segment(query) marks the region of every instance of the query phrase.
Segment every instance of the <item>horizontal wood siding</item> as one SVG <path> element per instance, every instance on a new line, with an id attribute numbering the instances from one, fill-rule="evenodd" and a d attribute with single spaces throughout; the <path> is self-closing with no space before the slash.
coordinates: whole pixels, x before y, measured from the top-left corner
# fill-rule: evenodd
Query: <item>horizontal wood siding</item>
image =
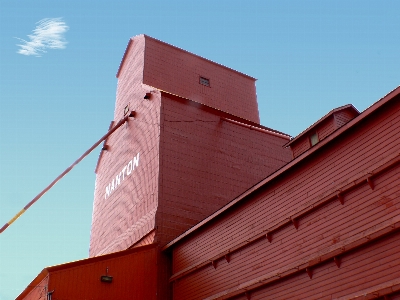
<path id="1" fill-rule="evenodd" d="M 333 115 L 331 116 L 330 116 L 320 124 L 317 126 L 316 130 L 318 134 L 319 140 L 320 141 L 324 139 L 336 130 L 336 128 Z"/>
<path id="2" fill-rule="evenodd" d="M 306 151 L 311 147 L 310 139 L 312 134 L 317 133 L 319 141 L 321 141 L 333 133 L 333 132 L 347 123 L 359 114 L 351 108 L 347 107 L 348 108 L 341 109 L 339 108 L 332 112 L 331 112 L 316 123 L 298 136 L 290 145 L 293 153 L 293 157 L 297 157 Z"/>
<path id="3" fill-rule="evenodd" d="M 264 299 L 315 299 L 322 300 L 346 298 L 347 295 L 352 295 L 369 287 L 374 286 L 396 279 L 400 279 L 400 254 L 398 250 L 400 243 L 400 234 L 394 234 L 342 257 L 340 268 L 338 268 L 334 262 L 324 264 L 314 269 L 312 279 L 304 272 L 295 275 L 257 290 L 250 292 L 251 300 Z M 231 298 L 237 300 L 247 298 L 243 295 Z"/>
<path id="4" fill-rule="evenodd" d="M 400 181 L 400 169 L 396 167 L 375 180 L 376 187 L 380 192 L 372 192 L 367 184 L 358 189 L 346 194 L 346 205 L 341 205 L 339 201 L 334 201 L 299 220 L 298 231 L 292 224 L 273 234 L 271 244 L 264 238 L 238 251 L 231 254 L 229 263 L 222 259 L 218 260 L 215 269 L 211 264 L 186 277 L 179 280 L 179 285 L 187 284 L 188 291 L 192 290 L 201 298 L 227 287 L 237 285 L 237 282 L 254 278 L 261 274 L 280 269 L 287 265 L 292 264 L 300 259 L 337 243 L 342 242 L 351 237 L 398 215 L 400 211 L 400 201 L 398 183 L 392 180 Z M 226 274 L 229 274 L 229 284 L 227 284 Z"/>
<path id="5" fill-rule="evenodd" d="M 293 152 L 293 157 L 295 158 L 297 157 L 306 151 L 311 148 L 310 140 L 309 137 L 305 137 L 301 139 L 300 139 L 290 146 Z"/>
<path id="6" fill-rule="evenodd" d="M 327 118 L 327 119 L 322 121 L 321 123 L 317 124 L 315 128 L 307 134 L 305 134 L 292 144 L 290 147 L 292 150 L 294 159 L 312 147 L 310 140 L 311 136 L 315 133 L 318 135 L 318 139 L 320 142 L 336 130 L 336 125 L 334 121 L 334 116 L 332 115 Z"/>
<path id="7" fill-rule="evenodd" d="M 157 240 L 162 246 L 190 228 L 230 201 L 249 187 L 255 184 L 291 160 L 291 154 L 289 150 L 281 147 L 286 143 L 287 139 L 234 124 L 223 120 L 216 114 L 205 111 L 182 99 L 168 95 L 163 95 L 162 102 L 162 126 L 160 150 L 161 163 L 160 168 L 160 197 L 157 215 Z"/>
<path id="8" fill-rule="evenodd" d="M 158 181 L 158 155 L 160 110 L 161 94 L 153 93 L 151 101 L 143 99 L 147 89 L 142 83 L 144 59 L 144 39 L 136 39 L 129 48 L 119 75 L 118 82 L 114 121 L 118 122 L 124 115 L 124 108 L 127 106 L 136 113 L 135 118 L 130 118 L 127 124 L 122 126 L 107 139 L 108 150 L 103 152 L 97 168 L 89 252 L 91 257 L 126 249 L 130 247 L 154 229 L 155 219 L 155 211 L 157 207 Z M 139 152 L 139 163 L 129 176 L 121 174 L 124 168 Z M 106 198 L 106 187 L 114 181 L 117 175 L 121 176 L 121 184 Z"/>
<path id="9" fill-rule="evenodd" d="M 368 170 L 380 164 L 388 156 L 400 153 L 400 100 L 395 99 L 368 119 L 349 130 L 273 182 L 261 189 L 235 209 L 230 211 L 173 247 L 173 274 L 210 259 L 244 241 L 256 233 L 265 231 L 274 224 L 288 218 L 297 210 L 308 205 L 314 199 L 335 191 L 350 182 L 353 178 L 366 175 Z M 266 273 L 285 266 L 320 250 L 345 240 L 374 226 L 400 214 L 399 167 L 397 166 L 374 178 L 374 191 L 366 183 L 344 194 L 344 206 L 338 200 L 329 203 L 298 220 L 298 230 L 291 224 L 272 234 L 272 244 L 265 239 L 255 242 L 231 254 L 229 263 L 222 259 L 216 262 L 216 270 L 211 264 L 174 281 L 174 299 L 198 299 L 206 297 Z"/>
<path id="10" fill-rule="evenodd" d="M 218 109 L 251 121 L 259 124 L 259 116 L 255 84 L 255 79 L 180 49 L 164 43 L 149 37 L 145 37 L 145 66 L 143 74 L 143 83 L 147 84 L 156 88 Z M 200 76 L 209 79 L 210 86 L 200 85 Z"/>

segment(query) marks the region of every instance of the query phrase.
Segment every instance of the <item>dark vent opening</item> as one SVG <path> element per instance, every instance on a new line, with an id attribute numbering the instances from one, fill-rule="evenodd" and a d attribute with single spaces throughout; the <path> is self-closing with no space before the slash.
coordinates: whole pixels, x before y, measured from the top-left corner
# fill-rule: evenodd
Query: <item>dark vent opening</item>
<path id="1" fill-rule="evenodd" d="M 200 75 L 199 82 L 200 84 L 210 87 L 210 80 L 204 77 L 201 77 Z"/>

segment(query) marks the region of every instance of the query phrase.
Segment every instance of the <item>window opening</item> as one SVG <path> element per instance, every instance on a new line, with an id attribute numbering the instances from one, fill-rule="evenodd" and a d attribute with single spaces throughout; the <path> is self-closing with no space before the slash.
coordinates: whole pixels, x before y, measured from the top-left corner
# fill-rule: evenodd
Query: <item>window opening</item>
<path id="1" fill-rule="evenodd" d="M 313 146 L 319 142 L 319 138 L 317 133 L 314 133 L 310 138 L 311 146 Z"/>

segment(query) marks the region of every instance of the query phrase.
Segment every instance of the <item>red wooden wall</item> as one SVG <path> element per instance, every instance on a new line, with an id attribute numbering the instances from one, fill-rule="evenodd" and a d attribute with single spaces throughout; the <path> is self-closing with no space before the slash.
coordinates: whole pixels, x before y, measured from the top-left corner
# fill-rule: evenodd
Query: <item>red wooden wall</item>
<path id="1" fill-rule="evenodd" d="M 97 169 L 93 211 L 90 247 L 90 256 L 98 255 L 126 249 L 150 233 L 155 227 L 155 215 L 157 207 L 158 189 L 159 155 L 159 142 L 160 94 L 154 94 L 151 101 L 143 99 L 146 90 L 142 88 L 134 93 L 140 94 L 125 99 L 125 94 L 121 92 L 123 96 L 119 97 L 120 89 L 124 89 L 126 85 L 122 84 L 118 86 L 115 121 L 123 117 L 123 112 L 126 105 L 136 112 L 136 116 L 110 136 L 106 142 L 108 149 L 102 153 Z M 117 176 L 121 177 L 119 185 L 107 196 L 106 189 L 115 180 Z M 129 176 L 124 169 L 134 158 L 139 161 Z M 122 81 L 126 79 L 129 86 L 130 79 L 130 72 L 125 76 L 123 71 L 120 75 Z"/>
<path id="2" fill-rule="evenodd" d="M 135 117 L 109 137 L 106 143 L 107 149 L 100 154 L 97 170 L 90 248 L 90 256 L 114 252 L 145 243 L 158 242 L 162 246 L 228 202 L 234 197 L 292 159 L 289 150 L 281 148 L 289 139 L 288 135 L 278 134 L 254 122 L 259 122 L 254 79 L 240 73 L 146 36 L 137 36 L 130 41 L 118 72 L 118 83 L 114 122 L 123 118 L 125 107 L 135 111 Z M 210 77 L 211 87 L 206 87 L 199 83 L 198 75 Z M 127 164 L 134 159 L 139 161 L 130 175 L 126 176 Z M 223 117 L 239 121 L 240 125 L 223 121 Z M 144 99 L 145 93 L 151 93 L 148 99 Z M 189 100 L 183 97 L 194 97 Z"/>
<path id="3" fill-rule="evenodd" d="M 311 136 L 316 134 L 318 138 L 318 142 L 324 140 L 328 136 L 354 118 L 360 114 L 351 104 L 334 109 L 315 123 L 305 130 L 294 139 L 287 144 L 291 149 L 293 153 L 294 158 L 298 157 L 312 147 L 311 142 Z"/>
<path id="4" fill-rule="evenodd" d="M 157 269 L 158 253 L 156 246 L 145 246 L 136 249 L 107 255 L 46 268 L 44 271 L 48 271 L 47 282 L 43 281 L 36 286 L 30 285 L 25 292 L 20 295 L 17 299 L 47 299 L 47 292 L 54 291 L 52 295 L 52 300 L 61 300 L 72 299 L 76 300 L 87 299 L 99 300 L 118 299 L 157 299 L 157 279 L 158 267 Z M 113 277 L 111 284 L 100 281 L 100 277 L 107 274 Z M 37 290 L 43 290 L 42 298 L 37 297 Z"/>
<path id="5" fill-rule="evenodd" d="M 48 284 L 49 280 L 49 276 L 47 272 L 42 273 L 36 278 L 30 285 L 29 291 L 28 288 L 18 297 L 15 299 L 34 300 L 47 300 Z"/>
<path id="6" fill-rule="evenodd" d="M 251 77 L 228 68 L 183 50 L 147 36 L 140 36 L 133 39 L 145 39 L 145 66 L 143 74 L 143 83 L 182 97 L 204 104 L 257 123 L 260 122 L 256 94 L 255 79 Z M 198 83 L 201 76 L 209 79 L 210 87 Z"/>
<path id="7" fill-rule="evenodd" d="M 334 115 L 330 115 L 320 122 L 313 128 L 306 131 L 302 133 L 302 136 L 292 143 L 290 147 L 293 152 L 293 157 L 295 158 L 299 156 L 306 151 L 312 147 L 310 139 L 313 134 L 317 134 L 319 142 L 321 141 L 337 129 Z"/>
<path id="8" fill-rule="evenodd" d="M 210 109 L 179 97 L 163 93 L 162 98 L 160 146 L 160 186 L 159 203 L 156 220 L 157 230 L 157 241 L 163 246 L 182 233 L 230 201 L 242 192 L 258 182 L 288 162 L 292 158 L 289 150 L 281 147 L 288 141 L 288 137 L 274 135 L 270 133 L 250 129 L 224 120 L 223 116 L 218 110 Z"/>
<path id="9" fill-rule="evenodd" d="M 340 133 L 333 139 L 328 138 L 312 151 L 308 157 L 291 162 L 285 172 L 269 181 L 242 200 L 239 204 L 219 215 L 172 246 L 173 264 L 173 299 L 332 299 L 340 297 L 347 299 L 369 293 L 377 295 L 390 294 L 400 287 L 400 234 L 400 180 L 400 98 L 397 96 L 358 122 L 354 121 L 354 125 Z M 395 90 L 389 98 L 400 93 Z"/>
<path id="10" fill-rule="evenodd" d="M 90 248 L 90 259 L 45 269 L 17 299 L 35 299 L 45 296 L 46 291 L 54 290 L 53 299 L 171 299 L 171 285 L 174 299 L 363 299 L 386 296 L 395 299 L 400 299 L 400 187 L 400 103 L 397 89 L 369 111 L 367 115 L 351 120 L 359 113 L 346 107 L 335 110 L 300 135 L 291 145 L 295 159 L 291 161 L 292 153 L 281 146 L 288 143 L 288 136 L 259 125 L 254 79 L 250 77 L 144 35 L 132 39 L 129 43 L 117 74 L 118 82 L 114 123 L 124 117 L 126 111 L 135 111 L 135 117 L 109 137 L 98 160 Z M 112 285 L 99 281 L 107 267 L 114 278 Z M 320 142 L 312 148 L 308 142 L 312 130 L 318 133 Z M 210 86 L 201 85 L 199 77 L 210 79 Z M 115 252 L 132 247 L 136 248 L 122 252 Z"/>
<path id="11" fill-rule="evenodd" d="M 353 112 L 349 110 L 343 110 L 341 111 L 334 114 L 334 115 L 336 126 L 336 128 L 339 128 L 344 125 L 356 116 L 357 115 Z"/>

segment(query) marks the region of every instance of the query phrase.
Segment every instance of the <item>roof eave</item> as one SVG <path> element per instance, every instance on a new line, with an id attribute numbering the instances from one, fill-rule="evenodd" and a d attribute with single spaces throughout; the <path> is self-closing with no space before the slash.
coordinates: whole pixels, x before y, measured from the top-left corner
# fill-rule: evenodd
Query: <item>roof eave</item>
<path id="1" fill-rule="evenodd" d="M 16 300 L 23 299 L 47 276 L 49 272 L 48 272 L 47 268 L 44 268 L 31 282 L 21 293 L 19 296 L 17 296 Z"/>
<path id="2" fill-rule="evenodd" d="M 308 127 L 299 134 L 294 138 L 283 146 L 283 147 L 287 147 L 293 144 L 293 143 L 301 138 L 307 133 L 311 131 L 317 126 L 326 120 L 331 116 L 340 111 L 347 110 L 351 110 L 357 115 L 361 114 L 360 113 L 352 104 L 346 104 L 348 105 L 341 106 L 337 108 L 333 109 L 325 115 L 310 126 Z"/>
<path id="3" fill-rule="evenodd" d="M 201 108 L 204 110 L 212 111 L 215 115 L 216 114 L 220 115 L 220 117 L 224 118 L 253 127 L 261 129 L 268 133 L 268 132 L 273 135 L 277 135 L 283 137 L 281 138 L 290 139 L 291 136 L 287 134 L 271 128 L 264 126 L 260 124 L 236 115 L 232 114 L 211 106 L 196 101 L 191 99 L 162 90 L 158 89 L 159 88 L 151 87 L 162 93 L 169 95 L 188 101 L 197 107 Z"/>
<path id="4" fill-rule="evenodd" d="M 133 38 L 130 38 L 125 50 L 124 54 L 120 63 L 118 70 L 116 74 L 116 78 L 118 78 L 121 71 L 122 67 L 124 63 L 128 52 L 133 42 Z"/>

